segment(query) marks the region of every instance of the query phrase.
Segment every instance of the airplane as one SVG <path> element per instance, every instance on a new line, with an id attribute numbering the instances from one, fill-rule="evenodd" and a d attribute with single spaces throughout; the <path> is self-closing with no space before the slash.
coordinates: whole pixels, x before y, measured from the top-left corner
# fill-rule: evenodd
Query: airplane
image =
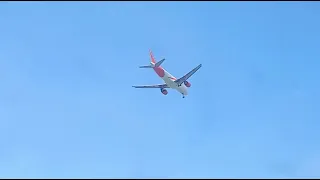
<path id="1" fill-rule="evenodd" d="M 161 93 L 165 95 L 169 94 L 168 93 L 167 89 L 171 88 L 176 90 L 182 94 L 184 99 L 187 94 L 188 96 L 188 88 L 191 87 L 191 82 L 187 81 L 197 70 L 201 68 L 202 64 L 200 64 L 188 73 L 182 77 L 178 79 L 173 76 L 160 66 L 165 60 L 166 59 L 163 59 L 157 62 L 156 61 L 151 50 L 149 50 L 149 52 L 151 60 L 150 65 L 143 66 L 139 66 L 139 68 L 153 68 L 153 69 L 156 73 L 165 83 L 163 84 L 149 85 L 133 86 L 131 87 L 138 88 L 160 88 Z"/>

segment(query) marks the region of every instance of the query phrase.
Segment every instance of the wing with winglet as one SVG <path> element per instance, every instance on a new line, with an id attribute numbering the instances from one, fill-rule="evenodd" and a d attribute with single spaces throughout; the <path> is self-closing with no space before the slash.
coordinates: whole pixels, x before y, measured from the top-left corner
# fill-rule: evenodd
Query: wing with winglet
<path id="1" fill-rule="evenodd" d="M 182 77 L 176 80 L 175 82 L 179 85 L 180 85 L 185 81 L 191 77 L 197 70 L 201 68 L 202 64 L 199 65 L 188 73 Z"/>

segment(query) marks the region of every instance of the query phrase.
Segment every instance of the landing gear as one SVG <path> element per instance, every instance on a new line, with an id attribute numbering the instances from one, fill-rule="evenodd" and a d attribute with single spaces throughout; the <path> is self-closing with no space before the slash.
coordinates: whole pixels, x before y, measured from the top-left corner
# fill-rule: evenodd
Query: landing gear
<path id="1" fill-rule="evenodd" d="M 181 98 L 185 98 L 185 96 L 184 96 Z"/>

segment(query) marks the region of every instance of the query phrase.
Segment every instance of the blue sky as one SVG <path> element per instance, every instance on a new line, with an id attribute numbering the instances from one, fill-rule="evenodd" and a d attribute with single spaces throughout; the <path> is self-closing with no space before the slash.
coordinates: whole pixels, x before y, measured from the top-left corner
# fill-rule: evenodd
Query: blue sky
<path id="1" fill-rule="evenodd" d="M 0 7 L 0 81 L 0 177 L 49 178 L 138 178 L 146 177 L 223 178 L 320 177 L 320 122 L 319 67 L 320 27 L 318 22 L 320 18 L 319 4 L 311 2 L 117 2 L 26 2 L 1 2 Z M 157 84 L 162 82 L 152 70 L 136 68 L 149 63 L 148 49 L 152 49 L 157 59 L 166 58 L 163 67 L 176 77 L 182 76 L 201 62 L 203 67 L 189 80 L 192 84 L 187 98 L 182 99 L 180 93 L 170 90 L 166 97 L 157 89 L 133 89 L 131 85 Z"/>

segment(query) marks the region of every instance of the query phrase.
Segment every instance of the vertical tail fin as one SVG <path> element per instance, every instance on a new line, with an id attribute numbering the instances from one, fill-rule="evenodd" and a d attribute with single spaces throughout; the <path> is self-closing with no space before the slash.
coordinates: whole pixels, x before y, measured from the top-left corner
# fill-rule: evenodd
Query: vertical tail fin
<path id="1" fill-rule="evenodd" d="M 153 68 L 156 63 L 155 59 L 151 50 L 150 48 L 149 52 L 151 60 L 150 65 L 143 66 L 139 66 L 139 68 Z"/>
<path id="2" fill-rule="evenodd" d="M 153 55 L 153 53 L 151 49 L 150 48 L 149 52 L 151 60 L 152 63 L 155 64 L 156 64 L 156 61 Z"/>

